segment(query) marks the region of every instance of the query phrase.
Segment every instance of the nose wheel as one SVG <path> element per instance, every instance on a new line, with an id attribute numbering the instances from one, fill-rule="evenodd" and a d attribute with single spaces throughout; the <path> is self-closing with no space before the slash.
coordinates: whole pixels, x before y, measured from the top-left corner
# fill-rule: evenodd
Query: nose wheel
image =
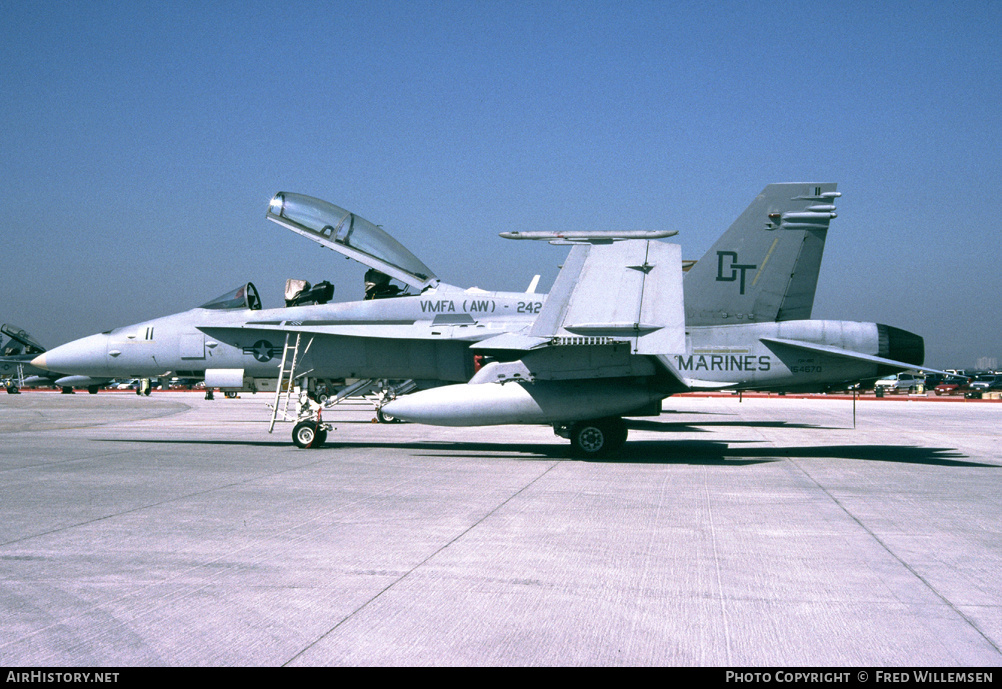
<path id="1" fill-rule="evenodd" d="M 377 408 L 376 413 L 377 421 L 380 423 L 387 424 L 400 423 L 400 419 L 398 419 L 390 415 L 383 412 L 381 408 Z"/>
<path id="2" fill-rule="evenodd" d="M 327 429 L 324 424 L 312 420 L 308 420 L 297 423 L 293 430 L 292 436 L 293 442 L 297 447 L 302 449 L 309 448 L 316 448 L 320 447 L 325 443 L 327 436 Z"/>

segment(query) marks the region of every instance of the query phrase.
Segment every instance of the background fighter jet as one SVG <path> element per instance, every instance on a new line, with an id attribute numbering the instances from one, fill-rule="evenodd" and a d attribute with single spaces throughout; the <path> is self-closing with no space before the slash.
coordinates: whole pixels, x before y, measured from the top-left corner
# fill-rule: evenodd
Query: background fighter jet
<path id="1" fill-rule="evenodd" d="M 625 442 L 627 432 L 622 416 L 659 415 L 662 400 L 678 392 L 701 389 L 816 391 L 922 365 L 924 344 L 918 335 L 875 323 L 809 320 L 827 231 L 839 196 L 834 184 L 770 184 L 684 278 L 679 247 L 640 233 L 533 233 L 572 247 L 549 295 L 464 289 L 441 282 L 429 268 L 377 226 L 337 206 L 306 196 L 281 192 L 270 202 L 267 218 L 404 283 L 396 297 L 358 302 L 311 304 L 264 310 L 251 283 L 192 310 L 95 335 L 65 345 L 36 358 L 36 365 L 96 376 L 204 375 L 208 386 L 267 389 L 269 382 L 304 369 L 303 388 L 344 379 L 413 379 L 421 390 L 386 403 L 382 412 L 404 420 L 454 426 L 520 423 L 549 424 L 584 456 L 612 453 Z M 293 437 L 300 446 L 322 444 L 329 427 L 315 419 L 312 406 L 303 406 Z"/>
<path id="2" fill-rule="evenodd" d="M 87 376 L 66 375 L 34 366 L 30 362 L 46 350 L 22 328 L 9 324 L 3 324 L 0 328 L 0 332 L 10 338 L 0 349 L 0 379 L 9 394 L 17 394 L 22 387 L 31 387 L 52 386 L 61 387 L 64 393 L 71 393 L 75 387 L 86 388 L 93 394 L 102 386 L 107 383 L 108 379 L 93 379 Z"/>

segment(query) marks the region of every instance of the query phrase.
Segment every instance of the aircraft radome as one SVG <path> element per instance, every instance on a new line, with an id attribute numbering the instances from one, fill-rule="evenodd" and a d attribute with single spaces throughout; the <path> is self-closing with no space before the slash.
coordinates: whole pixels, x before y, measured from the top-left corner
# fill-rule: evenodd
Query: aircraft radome
<path id="1" fill-rule="evenodd" d="M 496 292 L 450 286 L 378 226 L 330 203 L 299 194 L 279 193 L 270 202 L 267 218 L 370 267 L 365 301 L 332 303 L 330 288 L 289 281 L 286 307 L 264 310 L 251 282 L 193 309 L 90 336 L 48 351 L 33 361 L 38 366 L 98 377 L 204 376 L 208 387 L 275 391 L 273 424 L 279 415 L 283 380 L 296 379 L 303 393 L 297 401 L 293 441 L 301 447 L 322 445 L 331 426 L 320 420 L 320 411 L 346 394 L 390 380 L 413 380 L 411 394 L 384 396 L 379 413 L 408 421 L 451 426 L 546 424 L 571 441 L 576 456 L 605 456 L 618 450 L 627 438 L 623 417 L 660 415 L 663 399 L 691 390 L 819 391 L 922 366 L 925 346 L 920 336 L 882 324 L 810 319 L 825 240 L 839 195 L 834 184 L 769 184 L 701 259 L 684 272 L 679 245 L 658 241 L 672 232 L 523 233 L 519 237 L 572 245 L 549 294 Z M 337 392 L 322 404 L 316 400 L 323 389 Z"/>

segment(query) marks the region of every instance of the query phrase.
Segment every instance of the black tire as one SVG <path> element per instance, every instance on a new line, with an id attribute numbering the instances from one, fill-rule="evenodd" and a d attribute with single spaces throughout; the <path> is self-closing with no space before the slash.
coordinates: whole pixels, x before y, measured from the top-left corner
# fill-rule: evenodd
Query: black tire
<path id="1" fill-rule="evenodd" d="M 20 394 L 20 392 L 19 388 L 15 385 L 10 385 L 12 386 L 7 387 L 7 393 L 10 394 Z"/>
<path id="2" fill-rule="evenodd" d="M 617 416 L 608 418 L 578 422 L 572 425 L 570 431 L 570 439 L 574 456 L 583 458 L 602 457 L 607 457 L 617 453 L 624 447 L 628 434 L 628 430 L 622 419 Z"/>
<path id="3" fill-rule="evenodd" d="M 226 398 L 232 399 L 237 397 L 238 393 L 234 391 L 228 391 L 224 393 L 224 394 Z"/>
<path id="4" fill-rule="evenodd" d="M 296 424 L 293 430 L 292 436 L 293 442 L 297 447 L 302 449 L 320 445 L 316 442 L 319 438 L 318 429 L 318 424 L 314 421 L 303 421 Z"/>
<path id="5" fill-rule="evenodd" d="M 327 430 L 322 429 L 318 431 L 312 447 L 316 448 L 320 447 L 324 445 L 326 441 L 328 433 Z"/>
<path id="6" fill-rule="evenodd" d="M 99 390 L 99 386 L 89 386 L 87 390 L 88 390 L 88 394 L 93 394 L 91 395 L 97 394 Z"/>
<path id="7" fill-rule="evenodd" d="M 61 390 L 61 394 L 74 394 L 74 391 L 72 387 L 62 387 Z"/>
<path id="8" fill-rule="evenodd" d="M 377 422 L 387 424 L 391 423 L 400 423 L 400 419 L 394 417 L 383 412 L 382 409 L 377 409 L 376 412 Z"/>

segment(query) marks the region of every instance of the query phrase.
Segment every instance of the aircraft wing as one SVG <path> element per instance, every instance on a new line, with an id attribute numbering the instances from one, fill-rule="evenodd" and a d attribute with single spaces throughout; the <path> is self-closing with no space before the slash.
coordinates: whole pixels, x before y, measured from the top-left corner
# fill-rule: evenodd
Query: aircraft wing
<path id="1" fill-rule="evenodd" d="M 796 340 L 790 340 L 781 338 L 761 337 L 760 340 L 764 343 L 781 345 L 805 351 L 872 363 L 900 370 L 918 370 L 948 375 L 947 371 L 942 371 L 932 368 L 861 353 L 836 347 L 823 345 Z"/>
<path id="2" fill-rule="evenodd" d="M 627 240 L 605 245 L 582 244 L 573 247 L 528 335 L 539 338 L 555 338 L 556 343 L 577 344 L 599 344 L 627 341 L 632 343 L 632 353 L 652 355 L 682 353 L 685 349 L 684 312 L 682 289 L 681 251 L 678 245 L 645 240 Z"/>
<path id="3" fill-rule="evenodd" d="M 470 349 L 487 352 L 518 353 L 518 361 L 493 361 L 479 371 L 469 383 L 475 384 L 519 380 L 568 380 L 657 375 L 652 355 L 670 355 L 684 352 L 685 340 L 680 246 L 647 240 L 624 240 L 613 243 L 576 245 L 572 248 L 541 311 L 527 333 L 507 333 L 475 343 Z"/>

